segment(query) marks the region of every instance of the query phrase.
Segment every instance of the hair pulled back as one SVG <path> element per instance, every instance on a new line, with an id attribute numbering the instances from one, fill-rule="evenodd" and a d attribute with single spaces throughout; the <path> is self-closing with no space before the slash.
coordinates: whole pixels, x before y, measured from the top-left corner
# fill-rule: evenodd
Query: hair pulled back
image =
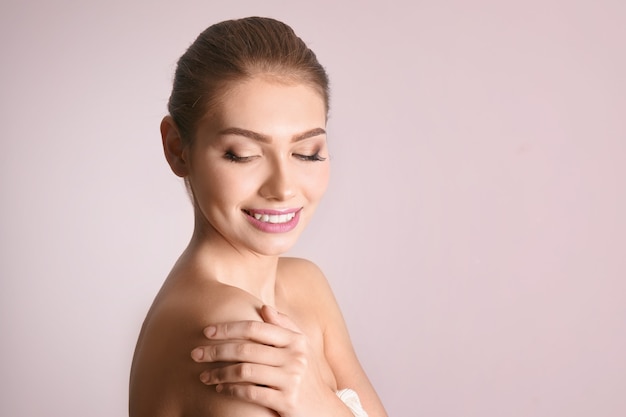
<path id="1" fill-rule="evenodd" d="M 203 31 L 178 61 L 171 94 L 168 105 L 169 112 L 177 126 L 185 145 L 192 142 L 199 120 L 218 104 L 235 82 L 247 80 L 257 75 L 269 75 L 285 82 L 296 82 L 305 83 L 317 89 L 324 100 L 327 111 L 329 104 L 329 81 L 326 73 L 314 54 L 289 26 L 272 18 L 250 17 L 242 19 L 224 21 L 213 25 Z"/>

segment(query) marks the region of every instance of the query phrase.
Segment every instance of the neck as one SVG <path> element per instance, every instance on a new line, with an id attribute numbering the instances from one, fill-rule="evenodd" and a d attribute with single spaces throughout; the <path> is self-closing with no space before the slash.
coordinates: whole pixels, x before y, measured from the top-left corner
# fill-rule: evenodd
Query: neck
<path id="1" fill-rule="evenodd" d="M 197 223 L 192 238 L 183 256 L 193 262 L 200 272 L 202 279 L 216 280 L 221 283 L 242 289 L 261 300 L 264 304 L 275 305 L 275 287 L 279 256 L 266 256 L 238 248 L 234 246 L 211 228 L 198 227 Z"/>

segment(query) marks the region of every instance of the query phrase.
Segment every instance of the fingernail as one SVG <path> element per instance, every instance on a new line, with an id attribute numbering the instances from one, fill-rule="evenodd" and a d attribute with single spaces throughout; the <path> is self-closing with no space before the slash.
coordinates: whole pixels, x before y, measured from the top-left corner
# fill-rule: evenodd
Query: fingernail
<path id="1" fill-rule="evenodd" d="M 224 387 L 220 384 L 216 385 L 216 389 L 215 387 L 217 393 L 218 393 L 222 392 L 223 388 Z"/>
<path id="2" fill-rule="evenodd" d="M 203 353 L 204 353 L 203 349 L 199 348 L 195 348 L 191 353 L 191 356 L 193 360 L 197 361 L 201 361 L 203 358 Z"/>
<path id="3" fill-rule="evenodd" d="M 209 326 L 205 328 L 204 333 L 206 337 L 211 337 L 215 335 L 217 330 L 215 326 Z"/>
<path id="4" fill-rule="evenodd" d="M 210 380 L 210 376 L 208 372 L 204 372 L 200 374 L 200 379 L 203 383 L 208 384 Z"/>

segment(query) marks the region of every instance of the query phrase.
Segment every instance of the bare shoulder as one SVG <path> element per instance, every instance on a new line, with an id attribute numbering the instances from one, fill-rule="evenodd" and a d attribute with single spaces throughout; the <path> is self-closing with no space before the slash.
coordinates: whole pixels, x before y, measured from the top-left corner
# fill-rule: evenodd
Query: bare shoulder
<path id="1" fill-rule="evenodd" d="M 308 273 L 313 274 L 321 274 L 322 272 L 316 264 L 309 260 L 303 258 L 289 257 L 280 257 L 279 260 L 279 268 L 291 272 L 296 271 Z"/>
<path id="2" fill-rule="evenodd" d="M 339 343 L 343 349 L 351 350 L 351 345 L 343 317 L 328 280 L 317 265 L 308 260 L 296 258 L 281 258 L 279 265 L 279 279 L 277 287 L 282 294 L 286 294 L 284 298 L 289 300 L 287 313 L 297 317 L 302 313 L 307 315 L 309 319 L 315 321 L 321 332 L 324 350 L 327 358 L 332 365 L 333 354 Z"/>
<path id="3" fill-rule="evenodd" d="M 297 306 L 299 310 L 303 310 L 310 315 L 314 315 L 318 324 L 322 331 L 331 323 L 336 320 L 339 310 L 334 295 L 326 277 L 317 265 L 307 259 L 280 257 L 277 284 L 277 293 L 283 294 L 283 298 L 287 300 L 289 306 Z M 292 314 L 299 313 L 292 310 Z"/>
<path id="4" fill-rule="evenodd" d="M 248 320 L 261 320 L 258 312 L 261 306 L 258 300 L 242 290 L 213 281 L 193 279 L 189 277 L 171 275 L 162 288 L 144 322 L 135 352 L 131 373 L 129 410 L 131 417 L 143 417 L 216 416 L 225 417 L 238 415 L 261 416 L 273 416 L 269 410 L 221 396 L 199 381 L 199 375 L 208 366 L 196 363 L 190 357 L 192 349 L 207 343 L 202 330 L 209 324 L 227 321 Z"/>
<path id="5" fill-rule="evenodd" d="M 278 279 L 278 284 L 287 288 L 293 293 L 301 293 L 311 295 L 311 291 L 318 295 L 332 296 L 332 291 L 325 276 L 319 267 L 314 263 L 306 259 L 289 257 L 284 257 L 279 260 Z"/>

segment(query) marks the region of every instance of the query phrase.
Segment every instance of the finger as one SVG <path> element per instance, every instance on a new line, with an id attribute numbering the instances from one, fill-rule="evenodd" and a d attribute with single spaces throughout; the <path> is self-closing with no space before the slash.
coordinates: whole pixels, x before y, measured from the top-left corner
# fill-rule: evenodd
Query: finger
<path id="1" fill-rule="evenodd" d="M 261 315 L 264 321 L 293 331 L 297 333 L 302 333 L 296 324 L 286 315 L 279 312 L 271 306 L 265 305 L 261 307 Z"/>
<path id="2" fill-rule="evenodd" d="M 283 347 L 288 345 L 293 335 L 292 331 L 273 324 L 259 321 L 238 321 L 218 324 L 209 326 L 204 330 L 205 337 L 214 340 L 231 340 L 236 339 L 247 340 L 272 346 Z"/>
<path id="3" fill-rule="evenodd" d="M 197 347 L 190 353 L 193 360 L 199 363 L 226 362 L 246 362 L 263 364 L 273 366 L 278 366 L 282 364 L 280 353 L 277 348 L 263 344 L 258 343 L 242 342 L 236 342 L 222 343 Z"/>
<path id="4" fill-rule="evenodd" d="M 244 401 L 262 406 L 279 412 L 284 402 L 280 391 L 270 387 L 257 385 L 243 384 L 221 384 L 216 386 L 216 391 L 224 395 L 239 399 Z"/>
<path id="5" fill-rule="evenodd" d="M 238 363 L 231 364 L 205 371 L 200 374 L 200 380 L 207 385 L 234 384 L 250 384 L 277 389 L 284 389 L 286 384 L 292 383 L 288 375 L 278 367 L 264 365 L 251 363 Z"/>

